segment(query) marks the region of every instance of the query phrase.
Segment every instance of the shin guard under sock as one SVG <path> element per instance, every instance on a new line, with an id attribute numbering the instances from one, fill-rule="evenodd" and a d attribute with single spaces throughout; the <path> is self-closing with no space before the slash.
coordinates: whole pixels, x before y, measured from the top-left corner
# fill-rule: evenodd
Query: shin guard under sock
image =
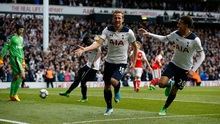
<path id="1" fill-rule="evenodd" d="M 155 83 L 155 79 L 152 79 L 150 83 L 150 85 L 154 85 Z"/>
<path id="2" fill-rule="evenodd" d="M 8 97 L 12 97 L 15 93 L 14 92 L 16 85 L 16 81 L 12 81 L 10 87 L 10 96 Z"/>
<path id="3" fill-rule="evenodd" d="M 120 88 L 120 82 L 117 83 L 119 84 L 115 87 L 114 88 L 114 92 L 115 94 L 119 92 Z"/>
<path id="4" fill-rule="evenodd" d="M 136 80 L 133 81 L 134 89 L 135 91 L 136 89 L 136 82 L 137 84 Z"/>
<path id="5" fill-rule="evenodd" d="M 175 98 L 176 96 L 176 94 L 170 94 L 167 99 L 164 106 L 166 108 L 168 108 Z"/>
<path id="6" fill-rule="evenodd" d="M 82 96 L 83 99 L 87 99 L 87 86 L 81 86 L 81 90 Z"/>
<path id="7" fill-rule="evenodd" d="M 156 78 L 154 84 L 153 83 L 154 87 L 159 81 L 159 78 Z"/>
<path id="8" fill-rule="evenodd" d="M 22 79 L 20 78 L 18 78 L 15 82 L 14 94 L 13 95 L 17 94 L 19 88 L 22 82 Z"/>
<path id="9" fill-rule="evenodd" d="M 104 95 L 105 101 L 107 105 L 107 108 L 112 108 L 112 94 L 111 90 L 109 91 L 104 90 Z"/>
<path id="10" fill-rule="evenodd" d="M 73 89 L 75 89 L 79 84 L 80 83 L 79 80 L 75 80 L 71 85 L 67 91 L 65 92 L 67 93 L 71 93 Z"/>
<path id="11" fill-rule="evenodd" d="M 139 78 L 137 81 L 137 89 L 140 89 L 141 80 Z"/>

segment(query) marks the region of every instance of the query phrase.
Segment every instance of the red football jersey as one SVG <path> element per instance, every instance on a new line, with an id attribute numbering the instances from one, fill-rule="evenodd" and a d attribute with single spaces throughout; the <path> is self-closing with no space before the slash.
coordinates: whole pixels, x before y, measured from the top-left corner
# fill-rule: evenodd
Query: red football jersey
<path id="1" fill-rule="evenodd" d="M 152 69 L 156 69 L 161 68 L 160 64 L 158 63 L 161 62 L 162 62 L 162 54 L 161 56 L 160 54 L 156 56 L 152 65 Z M 159 62 L 158 62 L 158 61 L 159 61 Z"/>

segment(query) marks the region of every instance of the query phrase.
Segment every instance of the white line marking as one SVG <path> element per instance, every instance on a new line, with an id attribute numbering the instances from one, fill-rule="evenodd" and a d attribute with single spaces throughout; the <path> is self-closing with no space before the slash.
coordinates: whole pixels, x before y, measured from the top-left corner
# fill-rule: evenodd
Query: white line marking
<path id="1" fill-rule="evenodd" d="M 176 100 L 176 99 L 173 101 L 186 102 L 198 103 L 211 104 L 220 104 L 220 102 L 213 102 L 209 101 L 211 102 L 199 101 L 185 100 Z M 167 98 L 162 99 L 150 98 L 144 98 L 136 97 L 138 98 L 132 97 L 124 97 L 127 98 L 136 99 L 140 99 L 153 100 L 160 100 L 165 101 L 166 99 Z"/>
<path id="2" fill-rule="evenodd" d="M 0 119 L 0 122 L 6 122 L 16 124 L 28 124 L 28 123 L 16 121 L 3 119 Z"/>
<path id="3" fill-rule="evenodd" d="M 181 115 L 167 116 L 159 116 L 159 115 L 156 117 L 149 117 L 135 118 L 130 118 L 116 119 L 110 119 L 98 120 L 84 121 L 73 122 L 67 123 L 62 123 L 65 124 L 78 124 L 89 123 L 102 122 L 106 122 L 119 121 L 132 120 L 136 120 L 151 119 L 166 118 L 171 118 L 176 117 L 174 118 L 179 117 L 190 117 L 195 116 L 193 117 L 206 116 L 211 116 L 220 115 L 220 114 L 201 114 L 199 115 Z"/>
<path id="4" fill-rule="evenodd" d="M 200 101 L 186 100 L 185 99 L 183 100 L 175 99 L 174 101 L 182 102 L 191 103 L 197 103 L 212 104 L 220 104 L 220 102 L 205 101 Z M 124 96 L 121 98 L 134 99 L 139 99 L 152 100 L 156 100 L 165 101 L 167 97 L 161 98 L 162 99 L 154 98 L 150 98 L 136 97 L 124 97 Z M 90 96 L 96 97 L 100 97 L 103 95 L 87 95 Z M 74 95 L 77 96 L 82 96 L 80 95 Z"/>

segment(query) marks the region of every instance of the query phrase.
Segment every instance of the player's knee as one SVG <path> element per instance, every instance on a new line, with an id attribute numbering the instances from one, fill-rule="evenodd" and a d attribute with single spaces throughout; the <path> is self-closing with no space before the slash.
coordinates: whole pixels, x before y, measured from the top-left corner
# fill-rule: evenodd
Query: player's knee
<path id="1" fill-rule="evenodd" d="M 86 86 L 86 82 L 81 82 L 81 86 L 84 86 L 82 87 Z"/>
<path id="2" fill-rule="evenodd" d="M 161 88 L 165 88 L 165 83 L 161 82 L 158 82 L 159 87 Z"/>
<path id="3" fill-rule="evenodd" d="M 17 80 L 19 78 L 23 80 L 25 79 L 25 73 L 23 73 L 13 76 L 13 80 Z"/>
<path id="4" fill-rule="evenodd" d="M 105 91 L 110 91 L 111 89 L 111 85 L 105 85 L 104 88 Z"/>
<path id="5" fill-rule="evenodd" d="M 18 77 L 21 78 L 23 81 L 25 78 L 25 74 L 22 74 Z"/>
<path id="6" fill-rule="evenodd" d="M 119 82 L 117 82 L 119 81 L 113 78 L 112 77 L 110 81 L 113 86 L 113 87 L 117 86 Z"/>

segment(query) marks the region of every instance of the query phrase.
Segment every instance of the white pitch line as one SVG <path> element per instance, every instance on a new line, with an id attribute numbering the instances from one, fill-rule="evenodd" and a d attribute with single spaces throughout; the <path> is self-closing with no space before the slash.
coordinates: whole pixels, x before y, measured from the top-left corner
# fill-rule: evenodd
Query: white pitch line
<path id="1" fill-rule="evenodd" d="M 84 121 L 73 122 L 67 123 L 62 123 L 65 124 L 78 124 L 89 123 L 102 122 L 106 122 L 119 121 L 132 120 L 136 120 L 151 119 L 166 118 L 171 118 L 176 117 L 174 118 L 179 117 L 190 117 L 195 116 L 193 117 L 206 116 L 211 116 L 220 115 L 220 114 L 201 114 L 199 115 L 180 115 L 168 116 L 164 116 L 150 117 L 135 118 L 130 118 L 116 119 L 110 119 L 98 120 Z"/>
<path id="2" fill-rule="evenodd" d="M 182 102 L 187 102 L 198 103 L 211 104 L 220 104 L 220 102 L 211 102 L 199 101 L 185 100 L 176 100 L 175 98 L 175 101 Z M 127 98 L 136 99 L 140 99 L 153 100 L 163 100 L 161 101 L 166 100 L 165 98 L 163 99 L 147 98 L 143 98 L 137 97 L 138 98 L 132 97 L 125 97 Z"/>
<path id="3" fill-rule="evenodd" d="M 16 121 L 3 119 L 0 119 L 0 122 L 6 122 L 16 124 L 28 124 L 28 123 Z"/>

